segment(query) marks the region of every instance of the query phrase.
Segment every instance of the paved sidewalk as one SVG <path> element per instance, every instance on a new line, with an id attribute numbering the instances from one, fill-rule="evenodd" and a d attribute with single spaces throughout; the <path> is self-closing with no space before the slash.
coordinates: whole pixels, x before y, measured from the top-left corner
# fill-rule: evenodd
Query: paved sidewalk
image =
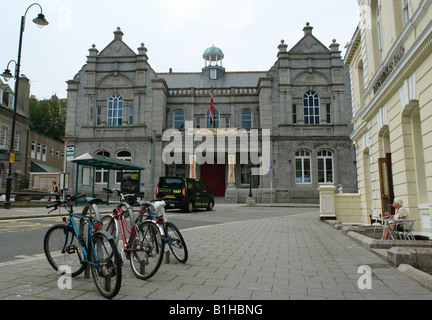
<path id="1" fill-rule="evenodd" d="M 299 300 L 319 299 L 344 300 L 350 299 L 371 300 L 384 299 L 389 300 L 432 299 L 431 292 L 390 265 L 370 251 L 327 224 L 319 221 L 319 213 L 307 213 L 282 217 L 261 219 L 243 222 L 235 222 L 181 230 L 189 248 L 189 259 L 186 264 L 175 263 L 172 256 L 170 264 L 163 263 L 158 272 L 148 281 L 139 280 L 132 274 L 128 261 L 123 264 L 123 280 L 121 289 L 115 300 L 142 299 L 179 300 Z M 0 263 L 0 300 L 34 299 L 47 300 L 51 299 L 104 300 L 98 293 L 91 278 L 86 280 L 82 275 L 73 279 L 72 290 L 60 290 L 57 285 L 58 276 L 49 265 L 44 256 L 10 262 Z M 368 284 L 363 280 L 367 274 L 358 272 L 360 266 L 368 266 L 372 272 L 370 289 L 361 289 L 357 284 Z"/>

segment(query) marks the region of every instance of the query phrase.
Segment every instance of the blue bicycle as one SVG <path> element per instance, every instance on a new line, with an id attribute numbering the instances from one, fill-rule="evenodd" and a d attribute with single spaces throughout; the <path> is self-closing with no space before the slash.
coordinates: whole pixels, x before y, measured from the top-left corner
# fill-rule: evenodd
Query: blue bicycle
<path id="1" fill-rule="evenodd" d="M 67 209 L 69 215 L 69 219 L 63 217 L 64 224 L 58 224 L 51 227 L 47 232 L 44 238 L 44 251 L 50 265 L 58 272 L 62 275 L 67 273 L 74 277 L 80 275 L 89 265 L 96 286 L 101 295 L 109 299 L 113 298 L 120 290 L 122 279 L 122 260 L 114 241 L 111 235 L 105 231 L 100 230 L 100 223 L 91 216 L 73 214 L 73 204 L 75 200 L 85 195 L 79 194 L 66 197 L 65 201 L 57 201 L 46 208 L 55 208 L 49 212 L 56 210 L 59 206 Z M 90 206 L 100 199 L 86 198 L 87 202 Z"/>

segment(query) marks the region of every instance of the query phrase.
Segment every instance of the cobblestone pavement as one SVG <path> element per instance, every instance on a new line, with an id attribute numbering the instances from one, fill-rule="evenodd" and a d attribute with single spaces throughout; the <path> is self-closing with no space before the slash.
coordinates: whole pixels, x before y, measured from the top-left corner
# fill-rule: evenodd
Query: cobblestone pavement
<path id="1" fill-rule="evenodd" d="M 189 250 L 189 259 L 186 264 L 175 263 L 172 256 L 169 263 L 164 262 L 155 276 L 146 281 L 138 280 L 132 273 L 128 262 L 124 262 L 122 287 L 115 299 L 122 300 L 142 299 L 179 300 L 299 300 L 317 299 L 322 300 L 349 300 L 354 299 L 367 300 L 432 299 L 431 292 L 390 265 L 370 251 L 327 224 L 319 221 L 318 213 L 303 213 L 295 215 L 213 225 L 182 230 Z M 97 291 L 91 278 L 86 280 L 83 275 L 73 279 L 72 289 L 59 290 L 57 281 L 59 277 L 48 264 L 44 256 L 39 256 L 15 261 L 0 263 L 0 300 L 30 299 L 103 300 Z"/>

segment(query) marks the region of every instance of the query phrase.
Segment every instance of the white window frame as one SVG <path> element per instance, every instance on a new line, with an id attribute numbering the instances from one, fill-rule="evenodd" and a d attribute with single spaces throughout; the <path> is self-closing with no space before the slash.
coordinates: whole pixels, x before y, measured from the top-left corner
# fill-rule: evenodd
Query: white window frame
<path id="1" fill-rule="evenodd" d="M 334 161 L 333 152 L 329 150 L 325 149 L 320 151 L 319 151 L 317 155 L 318 168 L 318 183 L 321 184 L 333 184 L 334 182 Z M 323 176 L 323 181 L 320 181 L 320 174 L 321 170 L 323 172 L 324 178 Z M 331 173 L 331 182 L 328 178 L 328 173 Z M 320 162 L 322 162 L 322 170 L 319 169 L 320 167 Z M 327 160 L 331 160 L 331 164 L 328 164 Z"/>
<path id="2" fill-rule="evenodd" d="M 214 80 L 215 79 L 217 78 L 217 70 L 215 69 L 210 69 L 210 79 Z"/>
<path id="3" fill-rule="evenodd" d="M 119 94 L 112 94 L 109 98 L 107 104 L 107 125 L 110 126 L 122 126 L 123 118 L 123 97 Z"/>
<path id="4" fill-rule="evenodd" d="M 7 144 L 7 133 L 8 129 L 5 127 L 1 127 L 0 132 L 0 147 L 2 147 L 6 148 Z"/>
<path id="5" fill-rule="evenodd" d="M 34 159 L 36 154 L 36 143 L 37 142 L 33 141 L 31 143 L 31 158 Z"/>
<path id="6" fill-rule="evenodd" d="M 38 141 L 36 149 L 36 158 L 37 160 L 41 160 L 42 148 L 41 142 L 40 144 Z"/>
<path id="7" fill-rule="evenodd" d="M 47 158 L 47 145 L 44 144 L 42 150 L 42 161 L 46 162 Z"/>
<path id="8" fill-rule="evenodd" d="M 132 157 L 131 152 L 127 151 L 121 151 L 116 153 L 116 159 L 127 161 L 132 161 Z M 122 171 L 116 171 L 115 174 L 115 182 L 116 184 L 120 184 L 121 182 L 121 173 L 120 175 L 118 174 Z M 130 155 L 127 155 L 119 156 L 120 153 L 126 153 L 126 152 Z M 126 170 L 122 172 L 124 172 L 130 172 Z"/>
<path id="9" fill-rule="evenodd" d="M 311 184 L 312 182 L 312 163 L 311 152 L 307 150 L 303 149 L 302 150 L 298 150 L 295 154 L 295 180 L 296 184 Z M 301 177 L 297 177 L 297 172 L 301 172 Z M 308 178 L 306 174 L 307 170 L 309 172 L 309 176 Z M 307 169 L 306 166 L 308 160 L 309 166 Z M 298 168 L 298 164 L 301 166 L 299 171 Z"/>
<path id="10" fill-rule="evenodd" d="M 18 152 L 20 148 L 20 136 L 21 136 L 20 132 L 15 132 L 14 147 L 14 151 L 17 151 Z"/>
<path id="11" fill-rule="evenodd" d="M 108 175 L 108 169 L 104 169 L 99 167 L 100 168 L 95 168 L 95 184 L 107 184 L 109 178 Z M 97 155 L 101 155 L 103 156 L 110 157 L 110 153 L 107 151 L 101 151 L 97 153 Z M 98 181 L 98 177 L 97 179 L 98 173 L 100 173 L 100 181 Z"/>
<path id="12" fill-rule="evenodd" d="M 304 123 L 307 125 L 319 125 L 321 121 L 320 120 L 320 99 L 318 93 L 312 90 L 307 92 L 306 92 L 303 97 L 304 117 Z"/>

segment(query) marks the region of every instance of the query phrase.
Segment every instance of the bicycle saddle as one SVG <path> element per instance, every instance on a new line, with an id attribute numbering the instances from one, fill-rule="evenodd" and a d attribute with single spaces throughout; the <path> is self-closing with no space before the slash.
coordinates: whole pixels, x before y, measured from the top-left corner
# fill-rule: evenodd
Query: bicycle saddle
<path id="1" fill-rule="evenodd" d="M 99 202 L 103 201 L 101 200 L 103 199 L 97 198 L 86 197 L 85 199 L 87 203 L 91 205 L 92 204 Z"/>

